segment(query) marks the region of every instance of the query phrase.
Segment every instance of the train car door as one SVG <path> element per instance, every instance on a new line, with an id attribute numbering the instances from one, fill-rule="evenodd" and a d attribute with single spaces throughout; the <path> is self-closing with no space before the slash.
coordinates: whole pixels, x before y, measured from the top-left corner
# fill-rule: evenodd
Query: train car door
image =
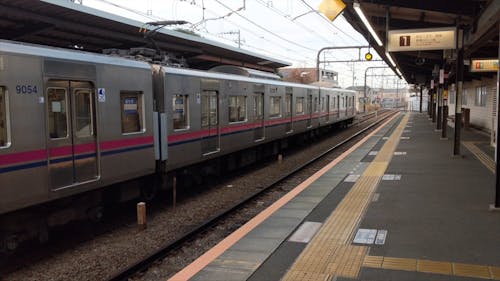
<path id="1" fill-rule="evenodd" d="M 326 111 L 326 122 L 329 122 L 330 120 L 330 96 L 328 93 L 326 96 L 326 105 L 325 103 L 324 107 Z"/>
<path id="2" fill-rule="evenodd" d="M 264 110 L 264 93 L 255 93 L 253 96 L 253 100 L 254 102 L 253 107 L 254 129 L 253 128 L 254 134 L 254 141 L 260 141 L 264 139 L 265 137 Z"/>
<path id="3" fill-rule="evenodd" d="M 291 133 L 293 130 L 293 114 L 292 116 L 293 109 L 292 105 L 293 97 L 292 88 L 287 87 L 286 91 L 285 100 L 285 118 L 289 120 L 285 123 L 286 125 L 286 133 Z"/>
<path id="4" fill-rule="evenodd" d="M 49 180 L 51 189 L 55 190 L 99 179 L 98 178 L 97 139 L 95 126 L 96 122 L 95 103 L 95 93 L 93 85 L 89 82 L 63 81 L 50 80 L 47 84 L 46 90 L 46 94 L 48 133 L 48 144 Z"/>
<path id="5" fill-rule="evenodd" d="M 309 114 L 309 118 L 307 120 L 307 126 L 309 129 L 312 125 L 313 109 L 313 103 L 312 90 L 307 90 L 307 110 L 307 114 Z"/>
<path id="6" fill-rule="evenodd" d="M 337 96 L 337 102 L 336 106 L 337 116 L 338 120 L 340 117 L 340 96 Z"/>
<path id="7" fill-rule="evenodd" d="M 202 129 L 206 132 L 202 137 L 201 142 L 201 147 L 203 155 L 206 155 L 218 152 L 220 151 L 220 145 L 219 122 L 219 107 L 218 109 L 219 99 L 218 92 L 214 90 L 203 90 L 201 94 L 201 125 Z"/>

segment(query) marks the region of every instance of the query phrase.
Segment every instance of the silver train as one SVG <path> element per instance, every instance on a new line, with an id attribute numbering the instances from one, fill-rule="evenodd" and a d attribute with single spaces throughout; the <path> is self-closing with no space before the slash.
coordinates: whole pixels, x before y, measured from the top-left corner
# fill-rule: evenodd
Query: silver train
<path id="1" fill-rule="evenodd" d="M 223 156 L 230 162 L 232 153 L 306 132 L 328 127 L 335 123 L 350 124 L 355 114 L 353 91 L 326 88 L 283 82 L 274 79 L 274 75 L 255 72 L 259 77 L 251 77 L 254 71 L 235 67 L 217 67 L 214 72 L 167 67 L 131 59 L 42 46 L 23 44 L 2 40 L 0 44 L 0 216 L 0 228 L 16 216 L 5 216 L 31 206 L 43 206 L 48 218 L 43 224 L 54 225 L 64 222 L 62 213 L 70 211 L 72 218 L 93 213 L 88 206 L 101 205 L 103 195 L 98 192 L 89 192 L 147 176 L 166 173 Z M 138 195 L 136 189 L 118 187 L 120 200 Z M 84 210 L 75 211 L 75 195 L 86 194 L 78 199 L 89 201 Z M 242 71 L 248 76 L 233 74 Z M 15 225 L 22 225 L 17 216 Z"/>

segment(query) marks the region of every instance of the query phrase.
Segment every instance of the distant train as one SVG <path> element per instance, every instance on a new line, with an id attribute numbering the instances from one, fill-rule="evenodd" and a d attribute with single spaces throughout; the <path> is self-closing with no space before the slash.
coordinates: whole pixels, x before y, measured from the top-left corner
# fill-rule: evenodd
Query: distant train
<path id="1" fill-rule="evenodd" d="M 238 166 L 254 153 L 241 154 L 233 159 L 232 154 L 268 143 L 277 143 L 291 136 L 341 123 L 345 125 L 352 122 L 355 112 L 353 91 L 281 82 L 276 75 L 237 67 L 220 66 L 210 71 L 202 71 L 169 67 L 126 58 L 0 40 L 0 235 L 3 241 L 9 241 L 24 229 L 36 225 L 43 229 L 49 225 L 57 225 L 76 218 L 98 216 L 100 208 L 109 194 L 119 202 L 132 198 L 140 192 L 144 194 L 153 193 L 156 185 L 165 185 L 165 177 L 156 177 L 155 184 L 144 185 L 132 184 L 115 187 L 117 183 L 122 183 L 148 176 L 161 175 L 223 156 L 228 165 Z M 28 207 L 37 206 L 37 214 L 22 212 Z M 110 193 L 110 186 L 117 191 Z"/>

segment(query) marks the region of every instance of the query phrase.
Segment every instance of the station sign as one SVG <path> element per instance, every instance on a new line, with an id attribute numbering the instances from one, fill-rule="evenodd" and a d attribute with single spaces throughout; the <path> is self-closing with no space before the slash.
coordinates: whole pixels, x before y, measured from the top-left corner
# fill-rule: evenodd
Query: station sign
<path id="1" fill-rule="evenodd" d="M 390 30 L 388 33 L 388 52 L 403 51 L 437 50 L 456 49 L 456 27 L 446 27 L 442 28 L 409 29 L 401 30 Z"/>
<path id="2" fill-rule="evenodd" d="M 470 68 L 470 72 L 497 72 L 498 70 L 498 66 L 499 60 L 497 59 L 471 59 Z"/>

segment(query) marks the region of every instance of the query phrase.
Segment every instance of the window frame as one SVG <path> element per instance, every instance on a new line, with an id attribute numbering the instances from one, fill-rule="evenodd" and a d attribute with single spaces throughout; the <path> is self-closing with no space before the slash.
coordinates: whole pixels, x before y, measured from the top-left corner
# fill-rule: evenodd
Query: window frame
<path id="1" fill-rule="evenodd" d="M 269 99 L 269 118 L 278 118 L 282 117 L 282 97 L 280 96 L 270 96 Z M 276 103 L 275 99 L 278 99 L 277 107 L 276 108 Z M 278 112 L 273 111 L 277 108 L 278 110 Z"/>
<path id="2" fill-rule="evenodd" d="M 248 115 L 247 100 L 247 96 L 245 95 L 229 95 L 228 98 L 228 123 L 231 124 L 239 123 L 243 123 L 248 121 Z M 231 121 L 231 107 L 244 108 L 244 116 L 243 120 L 239 120 L 240 118 L 236 118 L 239 119 L 235 121 Z M 232 106 L 231 103 L 232 98 L 236 98 L 236 105 Z M 243 105 L 242 107 L 239 103 L 240 98 L 243 98 Z M 240 111 L 237 111 L 237 117 L 239 116 Z"/>
<path id="3" fill-rule="evenodd" d="M 178 131 L 182 131 L 189 130 L 190 128 L 190 121 L 189 100 L 189 95 L 185 94 L 175 94 L 173 95 L 172 96 L 172 127 L 173 131 L 177 132 Z M 185 113 L 183 114 L 184 116 L 183 121 L 185 125 L 183 127 L 179 128 L 175 128 L 175 120 L 174 115 L 176 114 L 176 110 L 175 106 L 176 104 L 175 102 L 179 96 L 183 98 L 183 109 Z"/>
<path id="4" fill-rule="evenodd" d="M 79 135 L 78 133 L 79 131 L 77 127 L 73 128 L 73 134 L 78 138 L 94 137 L 96 135 L 95 126 L 95 121 L 94 91 L 89 88 L 74 88 L 72 93 L 72 97 L 82 94 L 86 94 L 88 99 L 88 104 L 90 108 L 89 112 L 90 116 L 88 116 L 90 129 L 90 134 L 84 135 Z M 74 118 L 75 126 L 79 119 L 77 105 L 78 101 L 75 97 L 73 101 L 74 110 L 72 118 Z"/>
<path id="5" fill-rule="evenodd" d="M 3 106 L 3 110 L 3 115 L 1 115 L 0 116 L 0 122 L 2 117 L 3 116 L 5 122 L 3 130 L 3 133 L 5 138 L 4 143 L 0 142 L 0 149 L 5 149 L 11 147 L 12 144 L 10 130 L 11 132 L 10 123 L 9 98 L 8 91 L 7 87 L 2 85 L 0 85 L 0 96 L 4 95 L 3 96 L 3 105 L 0 102 L 0 106 Z M 1 108 L 0 110 L 0 114 L 2 113 Z M 3 129 L 1 128 L 0 128 L 1 131 Z"/>
<path id="6" fill-rule="evenodd" d="M 305 99 L 304 97 L 296 97 L 295 106 L 295 114 L 298 115 L 304 115 L 305 113 L 305 109 L 304 105 Z M 298 106 L 301 105 L 301 111 L 298 111 Z M 298 101 L 300 100 L 301 102 Z"/>
<path id="7" fill-rule="evenodd" d="M 144 91 L 128 90 L 120 90 L 120 96 L 119 94 L 120 104 L 120 112 L 121 134 L 125 135 L 144 134 L 146 131 L 145 117 L 144 108 Z M 137 115 L 139 119 L 139 130 L 130 132 L 124 132 L 124 119 L 125 113 L 124 95 L 132 95 L 135 94 L 137 98 L 137 111 L 138 111 Z"/>
<path id="8" fill-rule="evenodd" d="M 68 116 L 69 112 L 68 111 L 68 93 L 67 88 L 61 87 L 47 87 L 46 89 L 47 101 L 47 113 L 45 114 L 48 114 L 47 119 L 49 123 L 48 130 L 48 132 L 50 140 L 59 140 L 66 139 L 70 137 L 70 128 L 69 119 L 71 119 L 71 116 Z M 49 90 L 51 90 L 52 89 L 57 89 L 64 90 L 64 94 L 65 98 L 64 101 L 66 121 L 66 136 L 62 137 L 52 137 L 51 134 L 51 119 L 50 114 L 48 109 L 51 105 L 51 101 L 49 99 Z M 51 108 L 50 112 L 52 112 L 53 114 L 53 112 Z"/>
<path id="9" fill-rule="evenodd" d="M 285 93 L 284 111 L 284 116 L 287 117 L 291 117 L 293 112 L 293 94 L 289 93 L 287 93 L 286 95 Z"/>

